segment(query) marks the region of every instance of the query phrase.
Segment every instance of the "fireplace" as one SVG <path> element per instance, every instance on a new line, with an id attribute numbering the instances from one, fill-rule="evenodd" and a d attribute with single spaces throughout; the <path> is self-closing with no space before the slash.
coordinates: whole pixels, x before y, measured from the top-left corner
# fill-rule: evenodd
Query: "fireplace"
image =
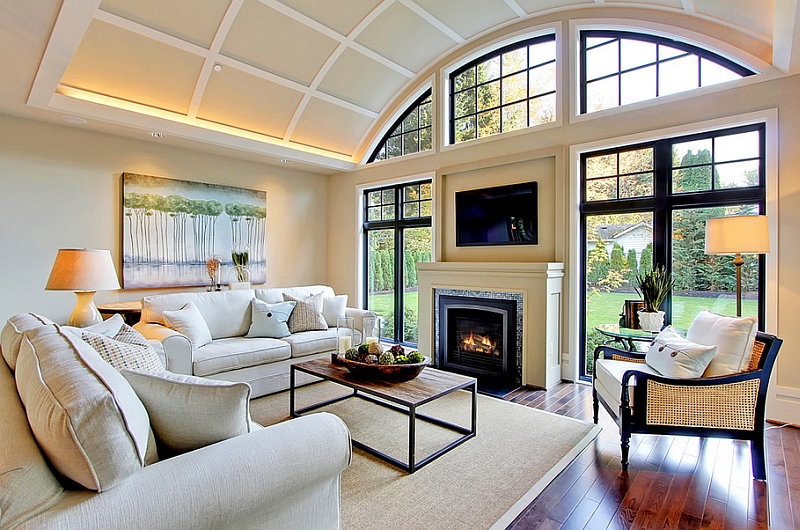
<path id="1" fill-rule="evenodd" d="M 437 365 L 443 369 L 476 377 L 480 383 L 498 386 L 515 386 L 519 384 L 519 369 L 517 359 L 518 324 L 516 300 L 487 298 L 468 296 L 440 295 L 438 299 L 439 329 L 439 350 L 437 354 Z"/>

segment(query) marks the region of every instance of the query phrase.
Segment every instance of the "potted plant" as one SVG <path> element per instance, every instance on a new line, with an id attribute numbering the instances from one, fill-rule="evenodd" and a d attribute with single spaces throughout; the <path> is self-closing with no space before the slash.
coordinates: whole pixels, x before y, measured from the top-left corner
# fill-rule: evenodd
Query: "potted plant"
<path id="1" fill-rule="evenodd" d="M 659 310 L 661 305 L 673 287 L 673 279 L 664 266 L 657 266 L 648 272 L 640 272 L 635 279 L 635 288 L 637 292 L 641 296 L 644 303 L 644 308 L 639 311 L 639 320 L 642 329 L 647 331 L 658 332 L 663 325 L 665 312 Z"/>

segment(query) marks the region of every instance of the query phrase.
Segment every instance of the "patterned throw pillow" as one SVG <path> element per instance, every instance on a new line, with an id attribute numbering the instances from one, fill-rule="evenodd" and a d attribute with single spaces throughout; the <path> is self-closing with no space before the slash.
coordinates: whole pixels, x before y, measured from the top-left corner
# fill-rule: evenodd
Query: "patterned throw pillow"
<path id="1" fill-rule="evenodd" d="M 289 295 L 283 293 L 283 300 L 287 302 L 292 301 L 296 302 L 295 307 L 291 314 L 287 323 L 291 333 L 314 330 L 328 330 L 328 325 L 322 313 L 324 293 L 322 292 L 311 296 L 304 300 L 299 300 Z"/>
<path id="2" fill-rule="evenodd" d="M 155 350 L 143 335 L 126 324 L 123 324 L 118 333 L 112 338 L 86 331 L 82 332 L 81 338 L 95 349 L 103 359 L 118 370 L 125 368 L 153 371 L 164 371 L 165 367 Z"/>

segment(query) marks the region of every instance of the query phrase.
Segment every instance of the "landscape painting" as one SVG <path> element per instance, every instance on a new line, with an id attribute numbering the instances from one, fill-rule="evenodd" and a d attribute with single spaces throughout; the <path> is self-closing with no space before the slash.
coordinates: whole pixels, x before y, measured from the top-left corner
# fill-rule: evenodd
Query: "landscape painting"
<path id="1" fill-rule="evenodd" d="M 265 235 L 267 212 L 266 191 L 254 190 L 129 173 L 123 173 L 122 229 L 123 233 L 123 288 L 129 289 L 192 286 L 209 286 L 218 287 L 217 283 L 227 284 L 241 279 L 234 266 L 234 249 L 239 259 L 244 248 L 248 258 L 249 280 L 253 284 L 266 282 L 266 268 Z M 219 264 L 218 281 L 210 276 L 207 264 L 211 259 Z"/>

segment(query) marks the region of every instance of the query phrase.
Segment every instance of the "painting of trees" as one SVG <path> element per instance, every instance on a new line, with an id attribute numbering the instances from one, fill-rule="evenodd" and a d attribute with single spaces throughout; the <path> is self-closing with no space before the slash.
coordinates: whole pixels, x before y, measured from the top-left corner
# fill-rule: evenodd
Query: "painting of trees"
<path id="1" fill-rule="evenodd" d="M 206 284 L 205 263 L 211 256 L 220 256 L 223 267 L 232 265 L 231 250 L 238 242 L 250 245 L 252 281 L 262 283 L 266 280 L 265 269 L 266 192 L 254 190 L 176 180 L 129 173 L 123 173 L 123 279 L 125 288 L 202 285 Z"/>

